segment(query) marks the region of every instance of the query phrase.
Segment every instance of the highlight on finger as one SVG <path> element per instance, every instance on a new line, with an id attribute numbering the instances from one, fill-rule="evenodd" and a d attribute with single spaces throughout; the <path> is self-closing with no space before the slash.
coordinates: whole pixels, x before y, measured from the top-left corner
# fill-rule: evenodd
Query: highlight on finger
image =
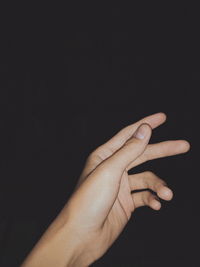
<path id="1" fill-rule="evenodd" d="M 160 210 L 161 206 L 161 203 L 155 195 L 152 196 L 154 197 L 152 197 L 149 205 L 152 209 L 156 210 Z"/>
<path id="2" fill-rule="evenodd" d="M 164 185 L 162 185 L 157 191 L 157 195 L 164 200 L 168 201 L 172 199 L 173 197 L 173 191 L 168 187 Z"/>

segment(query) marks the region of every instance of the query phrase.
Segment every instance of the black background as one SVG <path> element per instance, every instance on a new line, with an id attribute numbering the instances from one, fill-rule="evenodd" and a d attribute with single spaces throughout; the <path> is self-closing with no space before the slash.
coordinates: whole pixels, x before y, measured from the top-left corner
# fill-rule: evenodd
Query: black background
<path id="1" fill-rule="evenodd" d="M 151 143 L 171 139 L 187 139 L 191 145 L 191 150 L 185 154 L 152 161 L 135 168 L 135 172 L 150 170 L 154 172 L 167 182 L 174 192 L 174 199 L 169 202 L 162 201 L 161 211 L 155 211 L 146 207 L 137 209 L 120 237 L 102 258 L 91 266 L 99 266 L 199 266 L 197 239 L 199 220 L 198 208 L 199 192 L 198 185 L 199 177 L 198 168 L 199 152 L 199 102 L 198 93 L 200 84 L 199 13 L 197 6 L 188 6 L 188 2 L 175 3 L 143 2 L 100 3 L 87 3 L 83 2 L 72 5 L 64 3 L 26 5 L 17 3 L 9 7 L 1 8 L 4 14 L 1 25 L 0 98 L 0 221 L 0 266 L 18 266 L 69 198 L 84 165 L 85 159 L 92 150 L 109 139 L 122 128 L 148 115 L 161 111 L 167 114 L 167 122 L 153 131 Z"/>

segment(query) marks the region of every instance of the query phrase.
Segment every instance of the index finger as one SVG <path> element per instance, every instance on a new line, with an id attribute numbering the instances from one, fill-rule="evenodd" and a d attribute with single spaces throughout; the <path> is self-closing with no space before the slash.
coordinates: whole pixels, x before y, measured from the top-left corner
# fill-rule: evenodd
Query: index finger
<path id="1" fill-rule="evenodd" d="M 96 151 L 99 157 L 103 160 L 110 156 L 124 145 L 128 139 L 132 136 L 140 124 L 146 123 L 150 125 L 152 129 L 153 129 L 164 123 L 166 120 L 166 114 L 162 112 L 161 112 L 150 115 L 132 124 L 127 126 L 121 130 L 109 140 L 105 143 L 102 145 L 98 147 Z"/>

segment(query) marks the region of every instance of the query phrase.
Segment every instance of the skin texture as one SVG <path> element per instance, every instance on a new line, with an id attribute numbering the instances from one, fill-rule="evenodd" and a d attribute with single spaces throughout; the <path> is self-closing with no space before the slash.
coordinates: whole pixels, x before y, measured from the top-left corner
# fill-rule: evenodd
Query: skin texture
<path id="1" fill-rule="evenodd" d="M 176 140 L 166 141 L 155 144 L 148 144 L 152 134 L 152 130 L 165 122 L 167 116 L 163 113 L 156 113 L 124 128 L 104 144 L 100 146 L 90 154 L 86 161 L 85 166 L 73 193 L 69 200 L 33 249 L 22 266 L 24 267 L 63 266 L 88 266 L 102 256 L 115 241 L 126 225 L 135 209 L 142 206 L 148 206 L 154 210 L 158 210 L 162 207 L 159 198 L 169 201 L 173 196 L 172 190 L 167 186 L 166 182 L 153 173 L 148 171 L 132 175 L 129 175 L 128 171 L 138 165 L 152 159 L 170 156 L 187 152 L 190 148 L 189 142 L 182 140 Z M 135 135 L 139 127 L 142 130 L 144 139 L 138 139 Z M 133 191 L 139 189 L 152 189 L 156 194 L 146 191 L 134 193 Z"/>

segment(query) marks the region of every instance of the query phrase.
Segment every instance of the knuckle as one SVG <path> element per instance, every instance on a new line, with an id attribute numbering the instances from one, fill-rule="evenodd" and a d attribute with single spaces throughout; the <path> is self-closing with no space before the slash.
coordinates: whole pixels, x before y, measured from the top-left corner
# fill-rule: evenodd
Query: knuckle
<path id="1" fill-rule="evenodd" d="M 87 158 L 86 161 L 88 163 L 92 162 L 94 157 L 92 154 L 93 153 L 90 153 Z"/>
<path id="2" fill-rule="evenodd" d="M 98 150 L 96 149 L 90 153 L 87 159 L 89 160 L 87 161 L 92 161 L 97 159 L 98 157 Z"/>
<path id="3" fill-rule="evenodd" d="M 95 151 L 93 151 L 89 154 L 88 159 L 91 160 L 95 157 Z"/>
<path id="4" fill-rule="evenodd" d="M 165 186 L 167 186 L 167 184 L 164 180 L 160 179 L 159 180 L 160 185 Z"/>
<path id="5" fill-rule="evenodd" d="M 155 174 L 151 171 L 145 171 L 144 173 L 146 178 L 147 177 L 154 176 Z"/>
<path id="6" fill-rule="evenodd" d="M 149 191 L 145 191 L 143 194 L 143 202 L 146 206 L 148 204 L 151 196 L 151 193 Z"/>
<path id="7" fill-rule="evenodd" d="M 163 184 L 166 184 L 165 180 L 161 179 L 162 178 L 158 177 L 159 182 Z"/>

